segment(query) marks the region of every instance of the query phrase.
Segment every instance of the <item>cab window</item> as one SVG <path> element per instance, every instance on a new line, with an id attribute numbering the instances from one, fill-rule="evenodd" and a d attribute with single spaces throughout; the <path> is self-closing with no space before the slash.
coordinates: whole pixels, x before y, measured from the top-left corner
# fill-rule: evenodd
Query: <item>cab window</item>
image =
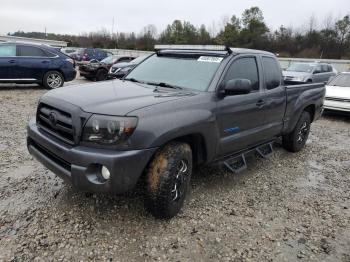
<path id="1" fill-rule="evenodd" d="M 251 81 L 253 91 L 258 91 L 259 89 L 259 77 L 257 63 L 255 58 L 253 57 L 247 57 L 243 58 L 239 58 L 239 59 L 234 61 L 230 66 L 226 74 L 224 79 L 224 83 L 225 83 L 230 80 L 239 79 L 247 79 Z"/>

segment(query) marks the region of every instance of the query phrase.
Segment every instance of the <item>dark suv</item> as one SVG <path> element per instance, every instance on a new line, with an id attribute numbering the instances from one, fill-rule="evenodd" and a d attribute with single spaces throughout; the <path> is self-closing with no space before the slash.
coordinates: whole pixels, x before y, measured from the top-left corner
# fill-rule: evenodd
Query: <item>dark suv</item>
<path id="1" fill-rule="evenodd" d="M 112 53 L 108 52 L 98 48 L 86 48 L 78 50 L 76 53 L 75 53 L 71 55 L 70 56 L 77 61 L 81 62 L 85 62 L 93 60 L 101 61 L 107 57 L 113 55 Z"/>
<path id="2" fill-rule="evenodd" d="M 104 59 L 100 62 L 96 61 L 91 61 L 90 63 L 81 65 L 79 67 L 80 76 L 82 76 L 86 78 L 86 79 L 100 81 L 106 80 L 108 75 L 108 72 L 112 66 L 112 65 L 121 63 L 125 62 L 129 62 L 133 60 L 134 58 L 135 57 L 127 56 L 123 56 L 113 55 Z"/>
<path id="3" fill-rule="evenodd" d="M 75 79 L 76 73 L 74 60 L 57 50 L 49 46 L 41 45 L 18 43 L 2 43 L 0 46 L 0 82 L 5 83 L 17 83 L 21 84 L 26 83 L 36 83 L 50 89 L 54 89 L 63 86 L 65 81 L 71 81 Z"/>

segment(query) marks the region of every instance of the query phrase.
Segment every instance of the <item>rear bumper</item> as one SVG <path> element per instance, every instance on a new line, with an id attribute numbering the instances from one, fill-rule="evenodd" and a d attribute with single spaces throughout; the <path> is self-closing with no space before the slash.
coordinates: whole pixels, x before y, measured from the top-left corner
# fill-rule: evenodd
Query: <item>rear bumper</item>
<path id="1" fill-rule="evenodd" d="M 51 137 L 42 131 L 38 129 L 35 120 L 31 120 L 28 126 L 27 146 L 30 153 L 47 168 L 67 182 L 80 190 L 90 192 L 111 192 L 120 194 L 128 191 L 134 188 L 145 167 L 146 167 L 153 154 L 156 150 L 156 148 L 140 150 L 122 151 L 118 151 L 77 146 L 73 147 L 67 145 L 55 138 Z M 111 178 L 105 182 L 101 178 L 100 173 L 102 164 L 110 170 Z"/>
<path id="2" fill-rule="evenodd" d="M 70 70 L 66 70 L 64 73 L 64 77 L 66 82 L 73 81 L 76 77 L 77 73 L 78 72 L 74 69 Z"/>

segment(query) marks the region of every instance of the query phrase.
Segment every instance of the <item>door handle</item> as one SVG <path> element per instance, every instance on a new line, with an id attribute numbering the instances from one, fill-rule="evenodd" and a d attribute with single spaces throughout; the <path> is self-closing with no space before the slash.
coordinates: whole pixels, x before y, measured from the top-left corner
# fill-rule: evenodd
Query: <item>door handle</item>
<path id="1" fill-rule="evenodd" d="M 256 104 L 256 106 L 260 108 L 264 106 L 265 105 L 265 101 L 263 100 L 259 100 Z"/>
<path id="2" fill-rule="evenodd" d="M 50 62 L 48 60 L 45 60 L 41 62 L 45 64 L 48 63 Z"/>
<path id="3" fill-rule="evenodd" d="M 16 63 L 16 60 L 9 60 L 8 62 L 14 64 L 12 63 Z"/>

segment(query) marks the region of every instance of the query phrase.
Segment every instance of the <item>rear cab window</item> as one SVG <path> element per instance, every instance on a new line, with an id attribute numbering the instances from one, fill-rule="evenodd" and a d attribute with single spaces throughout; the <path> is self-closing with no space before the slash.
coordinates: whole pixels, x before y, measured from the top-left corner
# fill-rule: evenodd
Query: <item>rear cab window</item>
<path id="1" fill-rule="evenodd" d="M 263 69 L 264 75 L 265 89 L 270 90 L 278 87 L 281 86 L 282 80 L 282 73 L 280 67 L 278 63 L 275 58 L 269 57 L 265 57 L 265 55 L 262 59 Z"/>

